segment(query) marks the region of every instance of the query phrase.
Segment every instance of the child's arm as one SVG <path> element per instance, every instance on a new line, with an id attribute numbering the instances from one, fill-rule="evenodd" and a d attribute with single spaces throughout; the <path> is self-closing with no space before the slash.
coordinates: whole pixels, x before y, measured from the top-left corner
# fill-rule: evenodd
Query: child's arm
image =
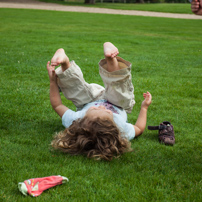
<path id="1" fill-rule="evenodd" d="M 57 77 L 55 71 L 55 66 L 51 66 L 49 61 L 47 64 L 47 68 L 49 76 L 50 82 L 50 101 L 53 108 L 60 117 L 62 117 L 64 113 L 65 113 L 67 109 L 68 111 L 68 108 L 62 104 L 61 98 L 60 96 L 58 87 L 57 82 Z"/>
<path id="2" fill-rule="evenodd" d="M 135 132 L 135 137 L 136 137 L 142 134 L 146 126 L 147 116 L 147 110 L 149 106 L 151 103 L 152 97 L 150 93 L 148 92 L 143 94 L 144 100 L 142 103 L 140 112 L 137 120 L 135 126 L 134 124 Z"/>

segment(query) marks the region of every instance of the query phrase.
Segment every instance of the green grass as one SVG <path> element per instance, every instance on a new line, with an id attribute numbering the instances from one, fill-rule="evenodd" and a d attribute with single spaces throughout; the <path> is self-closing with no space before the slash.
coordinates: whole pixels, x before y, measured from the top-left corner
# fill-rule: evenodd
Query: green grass
<path id="1" fill-rule="evenodd" d="M 150 201 L 168 202 L 173 201 L 202 201 L 202 142 L 201 138 L 202 90 L 201 70 L 202 58 L 202 43 L 201 39 L 202 31 L 201 20 L 192 20 L 146 17 L 79 13 L 15 9 L 0 9 L 0 70 L 1 74 L 0 87 L 0 174 L 0 201 L 16 202 L 29 201 L 115 201 L 145 202 Z M 95 82 L 102 84 L 98 71 L 97 63 L 103 57 L 102 44 L 106 41 L 111 41 L 119 48 L 120 56 L 133 63 L 132 72 L 136 98 L 136 104 L 133 111 L 129 116 L 129 122 L 135 123 L 139 112 L 142 99 L 142 93 L 148 90 L 153 96 L 153 102 L 148 111 L 148 125 L 155 125 L 165 120 L 170 121 L 174 125 L 176 140 L 176 144 L 172 147 L 159 144 L 157 132 L 145 130 L 141 137 L 132 141 L 134 152 L 125 154 L 118 159 L 108 162 L 90 160 L 81 156 L 69 156 L 50 150 L 49 145 L 55 132 L 64 130 L 60 119 L 52 109 L 49 100 L 49 81 L 46 69 L 46 63 L 53 55 L 56 49 L 63 47 L 70 58 L 75 60 L 82 69 L 84 76 L 88 82 Z M 18 191 L 17 184 L 29 178 L 59 175 L 69 177 L 69 183 L 49 189 L 36 199 L 24 196 Z M 62 97 L 65 104 L 74 109 L 73 105 Z"/>
<path id="2" fill-rule="evenodd" d="M 159 12 L 172 13 L 190 14 L 194 14 L 191 11 L 191 7 L 190 3 L 147 3 L 143 4 L 125 3 L 97 3 L 93 5 L 82 3 L 85 1 L 74 1 L 72 0 L 67 2 L 52 0 L 41 0 L 39 1 L 46 2 L 57 3 L 59 4 L 73 6 L 83 6 L 87 7 L 106 8 L 113 9 L 130 10 L 149 11 Z"/>

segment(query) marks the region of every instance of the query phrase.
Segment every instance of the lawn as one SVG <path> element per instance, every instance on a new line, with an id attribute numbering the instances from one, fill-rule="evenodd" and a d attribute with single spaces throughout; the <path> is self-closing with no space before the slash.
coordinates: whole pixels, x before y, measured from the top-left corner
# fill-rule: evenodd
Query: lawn
<path id="1" fill-rule="evenodd" d="M 0 9 L 0 69 L 1 73 L 0 88 L 0 174 L 0 201 L 18 202 L 34 200 L 29 196 L 25 197 L 18 191 L 17 184 L 25 179 L 55 175 L 61 175 L 69 178 L 69 183 L 52 188 L 46 191 L 33 201 L 114 201 L 138 202 L 157 201 L 162 202 L 179 201 L 202 201 L 202 142 L 201 138 L 202 90 L 201 70 L 202 58 L 202 43 L 201 39 L 202 31 L 201 20 L 190 20 L 163 18 L 79 13 L 34 10 L 12 9 Z M 148 120 L 147 125 L 156 125 L 165 120 L 170 121 L 174 126 L 176 141 L 175 146 L 166 146 L 158 143 L 158 132 L 146 130 L 139 138 L 132 141 L 133 152 L 127 153 L 111 162 L 97 161 L 80 156 L 70 156 L 51 150 L 50 143 L 54 134 L 64 129 L 60 119 L 52 109 L 49 100 L 49 81 L 46 69 L 46 62 L 51 59 L 56 49 L 63 47 L 70 58 L 75 61 L 82 68 L 85 79 L 89 82 L 95 82 L 102 85 L 102 81 L 98 73 L 98 61 L 103 57 L 102 44 L 106 41 L 111 41 L 119 48 L 120 56 L 133 63 L 132 73 L 135 92 L 136 104 L 132 112 L 128 117 L 130 123 L 135 123 L 139 112 L 142 99 L 142 93 L 148 90 L 153 96 L 153 102 L 148 111 Z M 76 108 L 61 95 L 64 103 L 72 109 Z"/>
<path id="2" fill-rule="evenodd" d="M 63 2 L 65 1 L 49 0 L 41 0 L 39 1 L 45 2 L 56 3 L 69 6 L 83 6 L 87 7 L 104 8 L 114 9 L 129 10 L 149 11 L 159 12 L 172 13 L 191 14 L 193 14 L 191 10 L 191 7 L 190 3 L 147 3 L 143 4 L 127 3 L 123 4 L 125 3 L 101 3 L 97 2 L 96 4 L 92 5 L 88 4 L 84 4 L 84 1 L 80 0 L 78 1 L 70 0 Z"/>

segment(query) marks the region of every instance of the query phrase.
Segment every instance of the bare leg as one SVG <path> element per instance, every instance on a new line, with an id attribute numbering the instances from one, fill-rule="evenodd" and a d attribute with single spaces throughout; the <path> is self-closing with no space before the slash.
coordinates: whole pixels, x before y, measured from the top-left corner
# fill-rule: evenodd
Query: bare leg
<path id="1" fill-rule="evenodd" d="M 119 53 L 118 49 L 111 43 L 109 42 L 105 42 L 103 46 L 104 48 L 104 52 L 105 58 L 107 62 L 107 71 L 110 72 L 116 71 L 120 69 L 118 65 L 118 61 L 117 61 L 116 57 Z"/>
<path id="2" fill-rule="evenodd" d="M 64 71 L 71 66 L 71 62 L 70 64 L 69 59 L 65 53 L 64 49 L 61 48 L 57 50 L 54 55 L 52 59 L 51 60 L 51 64 L 52 66 L 56 66 L 61 65 L 62 71 Z"/>

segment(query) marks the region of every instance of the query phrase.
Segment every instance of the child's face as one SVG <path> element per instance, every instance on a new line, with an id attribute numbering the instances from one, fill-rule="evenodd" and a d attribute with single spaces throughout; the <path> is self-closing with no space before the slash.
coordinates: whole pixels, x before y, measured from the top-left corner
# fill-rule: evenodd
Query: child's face
<path id="1" fill-rule="evenodd" d="M 104 117 L 104 119 L 108 119 L 113 120 L 113 115 L 112 111 L 111 111 L 107 109 L 103 106 L 96 107 L 94 106 L 92 107 L 91 107 L 87 110 L 86 115 L 88 117 L 95 118 L 99 117 L 103 119 Z"/>

